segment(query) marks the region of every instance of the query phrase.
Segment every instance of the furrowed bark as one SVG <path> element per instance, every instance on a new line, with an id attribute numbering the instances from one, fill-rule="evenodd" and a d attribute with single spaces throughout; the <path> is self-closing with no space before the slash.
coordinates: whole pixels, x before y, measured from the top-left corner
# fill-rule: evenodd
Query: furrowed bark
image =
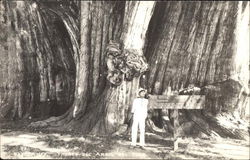
<path id="1" fill-rule="evenodd" d="M 89 34 L 90 28 L 90 21 L 89 17 L 90 11 L 90 2 L 81 2 L 81 9 L 80 34 L 81 38 L 80 39 L 80 44 L 79 57 L 77 57 L 76 66 L 76 83 L 75 98 L 73 116 L 74 118 L 79 113 L 84 113 L 87 106 L 88 98 L 88 84 L 89 68 L 89 64 L 90 40 Z"/>

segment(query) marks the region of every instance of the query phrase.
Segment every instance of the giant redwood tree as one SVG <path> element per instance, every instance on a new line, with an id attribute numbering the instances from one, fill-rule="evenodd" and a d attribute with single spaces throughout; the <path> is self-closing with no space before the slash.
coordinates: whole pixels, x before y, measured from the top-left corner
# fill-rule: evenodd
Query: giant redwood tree
<path id="1" fill-rule="evenodd" d="M 206 105 L 204 111 L 182 111 L 183 119 L 180 123 L 191 128 L 196 127 L 209 135 L 209 130 L 219 131 L 233 137 L 242 137 L 237 130 L 233 131 L 219 123 L 215 117 L 219 115 L 238 115 L 243 119 L 247 116 L 249 77 L 249 2 L 176 2 L 106 1 L 50 1 L 46 2 L 34 1 L 13 1 L 1 0 L 0 5 L 1 40 L 0 47 L 1 54 L 0 65 L 0 107 L 1 119 L 7 118 L 20 120 L 24 118 L 42 118 L 43 120 L 31 123 L 30 127 L 45 127 L 52 129 L 104 134 L 113 133 L 128 124 L 131 104 L 136 95 L 137 90 L 140 86 L 147 88 L 150 94 L 162 95 L 167 93 L 169 89 L 180 92 L 187 88 L 191 90 L 195 87 L 201 88 L 199 94 L 206 94 Z M 159 120 L 165 114 L 157 111 Z"/>

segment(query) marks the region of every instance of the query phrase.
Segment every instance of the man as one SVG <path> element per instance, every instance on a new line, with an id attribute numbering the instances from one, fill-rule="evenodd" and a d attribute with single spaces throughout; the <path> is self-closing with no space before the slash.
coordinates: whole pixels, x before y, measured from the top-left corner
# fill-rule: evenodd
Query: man
<path id="1" fill-rule="evenodd" d="M 145 120 L 147 116 L 147 113 L 148 99 L 146 99 L 146 90 L 141 88 L 142 89 L 139 89 L 138 95 L 139 97 L 135 99 L 134 99 L 131 112 L 132 112 L 133 116 L 132 133 L 132 141 L 131 146 L 133 149 L 136 145 L 137 138 L 138 126 L 139 124 L 140 136 L 140 144 L 139 144 L 142 149 L 144 148 L 145 144 Z"/>

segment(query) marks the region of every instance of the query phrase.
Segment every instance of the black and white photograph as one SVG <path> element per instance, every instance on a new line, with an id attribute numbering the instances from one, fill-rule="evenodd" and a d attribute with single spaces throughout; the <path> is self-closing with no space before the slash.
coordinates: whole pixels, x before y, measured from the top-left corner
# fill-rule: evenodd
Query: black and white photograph
<path id="1" fill-rule="evenodd" d="M 210 160 L 250 160 L 250 48 L 250 10 L 250 1 L 170 1 L 160 0 L 152 1 L 120 0 L 0 0 L 0 159 L 152 159 L 181 160 L 185 159 Z"/>

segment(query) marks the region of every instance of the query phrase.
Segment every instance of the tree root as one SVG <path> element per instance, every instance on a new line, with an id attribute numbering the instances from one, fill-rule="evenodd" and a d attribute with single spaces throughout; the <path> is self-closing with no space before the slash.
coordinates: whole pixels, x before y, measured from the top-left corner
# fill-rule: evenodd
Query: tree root
<path id="1" fill-rule="evenodd" d="M 207 114 L 202 114 L 201 111 L 197 111 L 193 110 L 195 111 L 186 111 L 185 116 L 188 120 L 181 124 L 182 130 L 184 134 L 191 135 L 195 135 L 199 136 L 205 133 L 206 137 L 218 137 L 240 139 L 248 139 L 248 124 L 241 119 L 238 119 L 231 114 L 229 113 L 224 113 L 214 116 Z"/>
<path id="2" fill-rule="evenodd" d="M 180 111 L 184 113 L 181 117 L 180 115 L 179 120 L 180 126 L 178 129 L 179 136 L 188 136 L 204 138 L 215 138 L 215 139 L 223 137 L 224 138 L 242 139 L 244 140 L 248 139 L 249 133 L 249 124 L 245 121 L 229 113 L 225 113 L 219 114 L 215 116 L 204 114 L 200 111 L 195 110 L 191 110 L 189 111 Z M 158 128 L 153 122 L 152 120 L 148 120 L 146 124 L 146 127 L 148 131 L 156 134 L 162 135 L 162 134 L 170 136 L 173 136 L 173 132 L 174 128 L 172 124 L 172 120 L 164 120 L 163 118 L 163 122 L 164 126 L 163 129 Z"/>

